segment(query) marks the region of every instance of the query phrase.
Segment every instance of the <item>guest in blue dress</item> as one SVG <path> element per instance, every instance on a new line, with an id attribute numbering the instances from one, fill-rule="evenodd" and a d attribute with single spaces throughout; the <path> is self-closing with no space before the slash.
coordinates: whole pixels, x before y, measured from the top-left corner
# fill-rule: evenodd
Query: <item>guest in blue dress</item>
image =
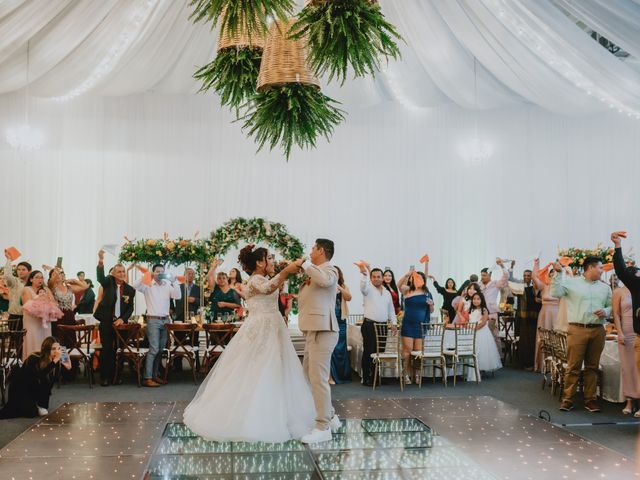
<path id="1" fill-rule="evenodd" d="M 411 351 L 421 351 L 423 347 L 423 342 L 422 323 L 430 323 L 430 316 L 434 309 L 434 303 L 432 295 L 426 284 L 426 275 L 422 272 L 418 272 L 410 271 L 401 278 L 398 285 L 404 297 L 404 314 L 402 324 L 401 333 L 403 348 L 402 354 L 403 358 L 405 373 L 405 384 L 411 384 L 413 375 L 413 365 L 411 361 Z M 416 373 L 416 383 L 418 374 Z"/>
<path id="2" fill-rule="evenodd" d="M 336 298 L 336 302 L 335 309 L 339 327 L 339 337 L 331 358 L 330 375 L 329 384 L 339 384 L 351 382 L 351 370 L 349 354 L 347 347 L 347 318 L 349 314 L 347 302 L 351 300 L 352 296 L 348 288 L 345 284 L 343 274 L 340 268 L 336 267 L 339 276 L 338 281 L 338 292 Z"/>

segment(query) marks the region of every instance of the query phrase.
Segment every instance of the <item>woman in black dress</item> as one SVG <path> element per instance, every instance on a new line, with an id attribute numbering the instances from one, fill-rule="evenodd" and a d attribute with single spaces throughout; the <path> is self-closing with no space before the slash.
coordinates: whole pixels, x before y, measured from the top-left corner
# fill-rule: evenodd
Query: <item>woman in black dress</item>
<path id="1" fill-rule="evenodd" d="M 53 386 L 60 373 L 62 365 L 67 370 L 71 369 L 71 362 L 67 356 L 62 362 L 62 347 L 55 337 L 50 336 L 45 338 L 41 346 L 40 352 L 35 352 L 29 355 L 21 367 L 16 366 L 12 369 L 9 379 L 9 396 L 7 404 L 0 412 L 0 419 L 43 416 L 48 414 L 49 402 Z"/>
<path id="2" fill-rule="evenodd" d="M 449 319 L 449 323 L 452 323 L 455 317 L 456 313 L 455 309 L 452 304 L 453 299 L 457 297 L 458 295 L 455 282 L 452 278 L 448 278 L 445 283 L 444 287 L 440 285 L 434 277 L 430 275 L 429 278 L 433 280 L 433 284 L 438 293 L 443 297 L 443 303 L 442 307 L 447 311 Z"/>

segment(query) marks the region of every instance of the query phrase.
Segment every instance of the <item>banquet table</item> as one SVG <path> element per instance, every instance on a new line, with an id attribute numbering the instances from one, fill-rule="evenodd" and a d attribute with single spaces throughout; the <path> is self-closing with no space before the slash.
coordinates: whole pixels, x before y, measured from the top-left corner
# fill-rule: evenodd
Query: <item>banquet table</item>
<path id="1" fill-rule="evenodd" d="M 624 396 L 622 392 L 622 384 L 621 379 L 622 375 L 620 367 L 620 360 L 617 340 L 606 340 L 604 348 L 601 357 L 600 364 L 602 372 L 602 388 L 601 395 L 603 399 L 610 402 L 619 403 L 624 402 Z"/>

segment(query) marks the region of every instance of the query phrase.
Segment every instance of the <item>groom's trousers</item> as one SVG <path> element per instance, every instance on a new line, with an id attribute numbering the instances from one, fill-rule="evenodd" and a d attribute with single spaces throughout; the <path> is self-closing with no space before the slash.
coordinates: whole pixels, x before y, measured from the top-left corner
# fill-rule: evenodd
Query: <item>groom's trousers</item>
<path id="1" fill-rule="evenodd" d="M 313 396 L 316 409 L 316 423 L 315 428 L 322 430 L 327 430 L 334 413 L 331 401 L 331 390 L 329 384 L 331 357 L 338 340 L 338 332 L 330 331 L 307 331 L 305 334 L 305 347 L 303 365 L 304 372 L 311 386 Z"/>

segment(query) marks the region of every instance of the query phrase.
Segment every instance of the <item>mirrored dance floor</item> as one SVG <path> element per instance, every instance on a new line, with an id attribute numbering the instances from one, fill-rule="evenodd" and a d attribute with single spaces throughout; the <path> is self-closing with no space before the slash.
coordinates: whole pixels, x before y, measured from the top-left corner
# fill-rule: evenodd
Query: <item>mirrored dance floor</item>
<path id="1" fill-rule="evenodd" d="M 327 479 L 434 479 L 509 480 L 551 478 L 566 479 L 623 479 L 640 478 L 631 459 L 539 419 L 520 413 L 517 408 L 490 397 L 422 398 L 335 401 L 335 406 L 342 419 L 342 427 L 331 441 L 307 447 L 296 441 L 281 444 L 213 442 L 198 437 L 182 424 L 183 402 L 135 403 L 83 403 L 65 404 L 28 430 L 0 451 L 0 479 L 98 479 L 142 478 L 150 480 L 189 479 L 280 479 L 284 480 Z"/>

